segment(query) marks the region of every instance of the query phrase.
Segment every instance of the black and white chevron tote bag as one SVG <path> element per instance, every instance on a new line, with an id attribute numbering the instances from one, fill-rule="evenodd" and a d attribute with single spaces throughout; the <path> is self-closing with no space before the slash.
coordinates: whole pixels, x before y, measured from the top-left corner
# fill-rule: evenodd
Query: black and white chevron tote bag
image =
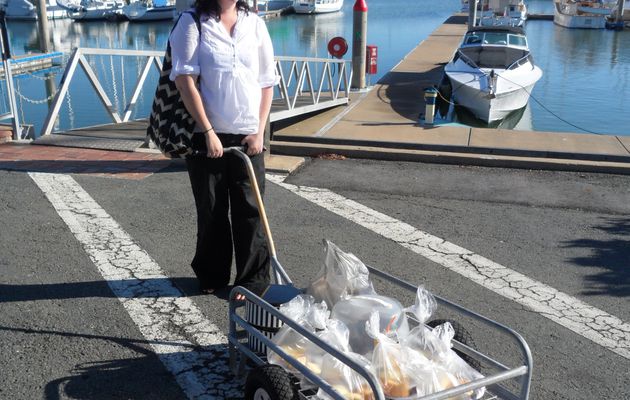
<path id="1" fill-rule="evenodd" d="M 164 155 L 171 158 L 182 158 L 192 153 L 192 138 L 195 125 L 194 119 L 186 109 L 176 85 L 169 77 L 172 68 L 171 45 L 169 40 L 167 47 L 149 119 L 149 125 L 147 129 L 147 134 Z M 200 20 L 198 15 L 190 10 L 189 14 L 193 17 L 200 32 Z"/>

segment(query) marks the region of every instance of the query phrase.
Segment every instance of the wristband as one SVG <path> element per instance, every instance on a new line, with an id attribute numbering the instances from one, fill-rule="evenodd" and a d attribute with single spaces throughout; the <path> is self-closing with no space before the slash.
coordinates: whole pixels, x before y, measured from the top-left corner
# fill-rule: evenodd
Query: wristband
<path id="1" fill-rule="evenodd" d="M 202 132 L 204 134 L 214 130 L 213 126 L 212 128 L 211 126 L 210 128 Z"/>

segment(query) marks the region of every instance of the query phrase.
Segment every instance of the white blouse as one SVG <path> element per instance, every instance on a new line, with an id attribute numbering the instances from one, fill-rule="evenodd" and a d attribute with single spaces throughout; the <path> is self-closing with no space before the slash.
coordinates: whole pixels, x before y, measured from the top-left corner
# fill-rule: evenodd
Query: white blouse
<path id="1" fill-rule="evenodd" d="M 246 13 L 239 10 L 237 21 L 231 37 L 220 21 L 212 17 L 201 15 L 201 40 L 199 40 L 199 31 L 194 20 L 190 14 L 184 13 L 171 33 L 169 40 L 171 45 L 172 65 L 170 79 L 174 81 L 178 75 L 198 75 L 200 92 L 206 114 L 215 131 L 219 133 L 246 134 L 254 134 L 258 132 L 261 89 L 276 85 L 279 79 L 276 75 L 272 43 L 264 21 L 253 12 Z"/>

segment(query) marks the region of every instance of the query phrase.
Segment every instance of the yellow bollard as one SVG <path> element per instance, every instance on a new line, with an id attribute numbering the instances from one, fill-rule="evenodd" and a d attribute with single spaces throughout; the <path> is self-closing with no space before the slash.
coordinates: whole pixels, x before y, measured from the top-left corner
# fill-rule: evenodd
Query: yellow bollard
<path id="1" fill-rule="evenodd" d="M 431 87 L 424 90 L 425 108 L 425 116 L 424 114 L 425 120 L 424 125 L 429 126 L 433 125 L 435 112 L 437 94 L 437 89 Z"/>

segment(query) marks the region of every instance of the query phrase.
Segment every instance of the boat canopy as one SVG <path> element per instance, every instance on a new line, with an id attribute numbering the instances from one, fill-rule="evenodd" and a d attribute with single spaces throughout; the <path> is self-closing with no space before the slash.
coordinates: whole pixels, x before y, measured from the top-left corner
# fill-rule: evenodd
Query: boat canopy
<path id="1" fill-rule="evenodd" d="M 493 47 L 477 46 L 473 47 L 460 48 L 456 56 L 456 60 L 460 56 L 464 62 L 473 63 L 472 67 L 496 69 L 507 69 L 521 64 L 527 61 L 532 62 L 531 56 L 529 50 L 507 47 Z"/>
<path id="2" fill-rule="evenodd" d="M 517 47 L 527 49 L 527 41 L 525 36 L 520 34 L 505 32 L 507 31 L 471 31 L 465 35 L 461 47 L 480 46 L 487 45 L 502 46 Z"/>
<path id="3" fill-rule="evenodd" d="M 470 30 L 466 33 L 483 32 L 503 32 L 516 34 L 525 35 L 524 29 L 520 27 L 506 26 L 478 26 Z"/>

